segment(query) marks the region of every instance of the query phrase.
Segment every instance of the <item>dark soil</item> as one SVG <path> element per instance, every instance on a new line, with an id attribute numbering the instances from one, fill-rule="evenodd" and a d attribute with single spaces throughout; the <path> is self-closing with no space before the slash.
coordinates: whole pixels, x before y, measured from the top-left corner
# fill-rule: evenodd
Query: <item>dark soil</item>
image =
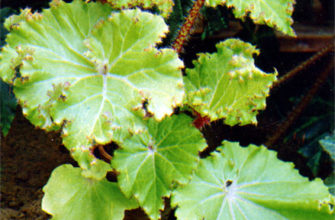
<path id="1" fill-rule="evenodd" d="M 7 136 L 1 139 L 1 205 L 0 220 L 17 219 L 33 219 L 37 220 L 48 219 L 48 215 L 41 210 L 41 199 L 43 196 L 42 187 L 46 184 L 52 170 L 58 166 L 65 163 L 74 163 L 66 149 L 62 145 L 59 133 L 48 133 L 31 125 L 23 116 L 19 108 L 10 130 Z"/>

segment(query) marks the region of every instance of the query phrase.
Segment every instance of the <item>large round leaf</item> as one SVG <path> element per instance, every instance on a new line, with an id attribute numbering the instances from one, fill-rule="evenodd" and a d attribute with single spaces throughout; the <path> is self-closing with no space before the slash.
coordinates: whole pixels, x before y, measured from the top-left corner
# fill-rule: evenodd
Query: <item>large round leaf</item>
<path id="1" fill-rule="evenodd" d="M 194 176 L 189 184 L 175 191 L 172 200 L 173 205 L 177 206 L 176 216 L 181 220 L 186 219 L 258 219 L 284 220 L 291 219 L 297 220 L 334 219 L 334 213 L 329 202 L 330 195 L 327 188 L 319 178 L 311 182 L 306 178 L 299 175 L 298 171 L 293 169 L 293 164 L 283 162 L 277 159 L 275 151 L 270 151 L 263 147 L 258 147 L 250 144 L 247 148 L 240 147 L 238 143 L 233 143 L 225 141 L 222 147 L 218 148 L 219 152 L 213 153 L 210 157 L 201 160 L 196 172 Z"/>
<path id="2" fill-rule="evenodd" d="M 121 149 L 116 151 L 111 165 L 119 171 L 118 182 L 122 191 L 129 197 L 133 195 L 151 218 L 154 219 L 159 219 L 159 210 L 164 208 L 163 197 L 169 196 L 176 183 L 186 183 L 190 177 L 192 172 L 197 166 L 199 159 L 198 152 L 202 150 L 206 145 L 205 141 L 200 133 L 196 128 L 192 126 L 192 119 L 185 115 L 178 115 L 166 119 L 161 122 L 157 122 L 154 120 L 149 120 L 148 125 L 148 132 L 139 135 L 135 135 L 121 145 Z"/>
<path id="3" fill-rule="evenodd" d="M 162 17 L 138 10 L 124 10 L 120 12 L 113 12 L 109 6 L 98 3 L 87 3 L 77 0 L 69 4 L 55 0 L 51 4 L 51 8 L 44 11 L 40 14 L 32 14 L 28 11 L 24 11 L 23 15 L 11 19 L 12 24 L 7 26 L 13 27 L 10 31 L 7 40 L 10 49 L 6 49 L 4 56 L 7 60 L 13 60 L 13 65 L 2 67 L 11 71 L 21 57 L 20 77 L 15 80 L 14 91 L 23 106 L 24 113 L 34 125 L 47 129 L 54 129 L 55 125 L 63 125 L 63 140 L 65 146 L 71 149 L 74 157 L 80 164 L 82 168 L 86 169 L 99 164 L 103 166 L 100 178 L 108 166 L 100 161 L 95 161 L 90 149 L 91 145 L 108 143 L 112 140 L 119 141 L 130 133 L 134 133 L 145 129 L 141 117 L 145 114 L 141 104 L 146 103 L 146 110 L 159 120 L 172 113 L 173 107 L 181 103 L 183 98 L 183 86 L 180 68 L 182 64 L 174 50 L 166 49 L 159 50 L 154 47 L 169 30 Z M 8 79 L 8 74 L 1 74 Z"/>

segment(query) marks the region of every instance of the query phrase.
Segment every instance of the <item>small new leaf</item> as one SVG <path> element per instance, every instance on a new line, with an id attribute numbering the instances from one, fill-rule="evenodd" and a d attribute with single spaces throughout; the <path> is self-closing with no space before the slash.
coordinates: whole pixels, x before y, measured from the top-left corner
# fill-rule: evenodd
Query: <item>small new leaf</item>
<path id="1" fill-rule="evenodd" d="M 292 219 L 311 220 L 320 219 L 327 220 L 334 219 L 334 201 L 329 193 L 327 188 L 320 179 L 310 181 L 306 178 L 299 175 L 298 171 L 294 169 L 292 163 L 283 162 L 277 159 L 275 151 L 269 151 L 264 146 L 258 147 L 252 144 L 245 148 L 239 146 L 239 144 L 225 141 L 218 150 L 206 159 L 202 159 L 196 171 L 194 176 L 189 184 L 176 190 L 173 194 L 172 199 L 172 205 L 177 206 L 176 215 L 178 219 L 261 219 L 285 220 Z"/>
<path id="2" fill-rule="evenodd" d="M 125 209 L 133 209 L 139 207 L 136 201 L 132 199 L 126 199 L 118 187 L 117 183 L 109 182 L 105 179 L 99 180 L 86 178 L 81 175 L 81 169 L 72 167 L 72 165 L 61 165 L 53 171 L 48 183 L 44 186 L 43 190 L 45 194 L 42 200 L 42 209 L 53 216 L 52 220 L 73 220 L 77 219 L 84 220 L 99 220 L 103 219 L 110 220 L 123 220 Z"/>
<path id="3" fill-rule="evenodd" d="M 249 15 L 252 20 L 257 24 L 265 24 L 282 32 L 289 35 L 294 36 L 295 34 L 291 26 L 293 22 L 292 16 L 293 10 L 293 5 L 295 2 L 295 0 L 240 0 L 206 0 L 206 5 L 213 7 L 224 4 L 228 7 L 232 7 L 234 15 L 238 18 L 243 18 Z"/>
<path id="4" fill-rule="evenodd" d="M 193 170 L 196 168 L 199 159 L 198 152 L 205 148 L 206 144 L 199 130 L 192 126 L 192 119 L 185 115 L 179 115 L 164 119 L 161 123 L 151 119 L 148 122 L 148 132 L 136 135 L 121 144 L 121 149 L 117 150 L 112 161 L 112 166 L 121 173 L 118 177 L 118 182 L 122 191 L 128 197 L 134 196 L 139 202 L 141 206 L 152 219 L 158 219 L 160 210 L 164 208 L 163 197 L 168 197 L 177 183 L 181 183 L 185 184 L 189 179 Z"/>
<path id="5" fill-rule="evenodd" d="M 195 67 L 192 69 L 186 69 L 186 75 L 184 78 L 186 94 L 186 103 L 202 116 L 208 116 L 212 121 L 223 118 L 225 123 L 232 126 L 238 124 L 244 125 L 252 123 L 257 124 L 256 116 L 259 110 L 265 109 L 266 103 L 266 98 L 269 93 L 269 88 L 276 79 L 276 73 L 272 74 L 267 74 L 263 72 L 254 65 L 253 54 L 258 53 L 254 46 L 248 43 L 235 39 L 229 39 L 216 45 L 218 52 L 213 54 L 200 54 L 198 60 L 194 62 Z"/>

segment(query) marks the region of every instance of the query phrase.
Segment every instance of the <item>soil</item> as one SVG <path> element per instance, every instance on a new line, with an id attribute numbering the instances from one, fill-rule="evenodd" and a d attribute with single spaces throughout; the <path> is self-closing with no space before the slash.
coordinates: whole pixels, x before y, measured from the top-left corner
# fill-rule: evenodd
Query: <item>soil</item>
<path id="1" fill-rule="evenodd" d="M 0 220 L 19 219 L 32 219 L 39 220 L 48 219 L 48 215 L 41 210 L 41 199 L 43 196 L 42 187 L 46 184 L 52 170 L 58 166 L 65 163 L 74 163 L 66 149 L 62 145 L 60 134 L 55 132 L 47 133 L 40 129 L 36 128 L 26 119 L 23 116 L 20 109 L 18 109 L 10 130 L 7 136 L 1 138 L 1 199 Z"/>

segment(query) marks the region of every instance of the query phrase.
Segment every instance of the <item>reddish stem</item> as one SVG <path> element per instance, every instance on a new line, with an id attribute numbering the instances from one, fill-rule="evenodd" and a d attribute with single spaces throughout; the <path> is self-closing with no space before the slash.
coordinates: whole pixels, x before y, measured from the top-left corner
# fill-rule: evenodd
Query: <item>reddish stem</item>
<path id="1" fill-rule="evenodd" d="M 299 116 L 306 107 L 318 90 L 322 84 L 326 81 L 327 77 L 331 71 L 334 67 L 334 62 L 331 61 L 330 63 L 325 69 L 319 76 L 311 88 L 308 92 L 300 102 L 294 109 L 292 112 L 290 112 L 286 120 L 281 124 L 277 127 L 276 132 L 273 136 L 268 139 L 265 144 L 266 146 L 270 146 L 274 144 L 285 134 L 288 129 Z"/>
<path id="2" fill-rule="evenodd" d="M 178 53 L 180 53 L 183 45 L 190 33 L 190 31 L 201 9 L 205 2 L 205 0 L 197 0 L 193 5 L 193 6 L 188 15 L 183 25 L 179 31 L 178 35 L 176 39 L 172 45 L 172 48 Z"/>
<path id="3" fill-rule="evenodd" d="M 198 129 L 202 129 L 205 125 L 209 125 L 210 123 L 210 118 L 207 116 L 201 116 L 201 114 L 194 110 L 193 109 L 193 113 L 196 117 L 194 121 L 193 120 L 193 125 Z"/>
<path id="4" fill-rule="evenodd" d="M 273 84 L 273 88 L 277 87 L 278 86 L 292 78 L 296 75 L 303 70 L 308 67 L 316 61 L 325 55 L 329 52 L 335 49 L 333 44 L 329 44 L 314 55 L 310 58 L 299 65 L 297 66 L 279 79 L 278 81 Z"/>

